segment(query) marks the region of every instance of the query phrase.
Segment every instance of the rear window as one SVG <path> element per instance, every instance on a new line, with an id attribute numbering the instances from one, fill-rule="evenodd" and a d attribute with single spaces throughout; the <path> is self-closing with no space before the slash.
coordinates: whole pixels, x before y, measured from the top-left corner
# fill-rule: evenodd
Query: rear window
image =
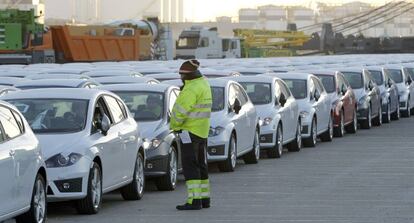
<path id="1" fill-rule="evenodd" d="M 317 77 L 320 78 L 321 81 L 325 89 L 328 93 L 332 93 L 335 92 L 335 79 L 333 75 L 320 75 L 316 74 Z"/>
<path id="2" fill-rule="evenodd" d="M 392 79 L 397 83 L 402 83 L 403 81 L 402 73 L 401 70 L 393 69 L 389 69 L 389 72 Z"/>
<path id="3" fill-rule="evenodd" d="M 349 83 L 353 89 L 358 89 L 363 88 L 363 80 L 362 73 L 358 72 L 342 72 L 344 75 L 346 79 Z"/>

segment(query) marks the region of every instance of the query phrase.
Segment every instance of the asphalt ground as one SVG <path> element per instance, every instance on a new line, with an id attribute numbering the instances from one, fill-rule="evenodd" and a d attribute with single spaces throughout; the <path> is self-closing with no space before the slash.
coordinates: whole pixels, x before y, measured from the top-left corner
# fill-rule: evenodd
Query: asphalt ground
<path id="1" fill-rule="evenodd" d="M 102 209 L 98 215 L 88 216 L 77 215 L 70 203 L 55 204 L 49 205 L 48 223 L 65 223 L 86 222 L 90 223 L 141 222 L 151 223 L 198 222 L 314 222 L 343 223 L 353 222 L 374 223 L 414 223 L 414 118 L 408 118 L 368 130 L 359 130 L 357 134 L 334 139 L 333 143 L 320 143 L 314 148 L 305 148 L 296 153 L 285 153 L 281 159 L 261 159 L 259 164 L 246 165 L 240 160 L 234 173 L 220 173 L 214 164 L 209 166 L 212 186 L 212 208 L 199 211 L 178 212 L 174 205 L 185 202 L 186 193 L 184 181 L 181 175 L 176 191 L 170 192 L 158 192 L 150 181 L 147 185 L 146 193 L 141 201 L 125 202 L 118 193 L 112 193 L 104 196 Z"/>

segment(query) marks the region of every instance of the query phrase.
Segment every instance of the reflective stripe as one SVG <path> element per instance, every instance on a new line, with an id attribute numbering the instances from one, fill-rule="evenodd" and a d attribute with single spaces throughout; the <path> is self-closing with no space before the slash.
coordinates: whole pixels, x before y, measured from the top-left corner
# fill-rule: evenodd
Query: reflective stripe
<path id="1" fill-rule="evenodd" d="M 176 113 L 175 113 L 173 110 L 172 115 L 175 120 L 176 121 L 180 123 L 183 123 L 184 121 L 184 119 L 178 118 Z"/>
<path id="2" fill-rule="evenodd" d="M 200 187 L 203 188 L 209 188 L 209 184 L 201 184 Z"/>
<path id="3" fill-rule="evenodd" d="M 211 116 L 211 112 L 190 112 L 189 114 L 188 112 L 188 117 L 193 118 L 209 118 Z"/>
<path id="4" fill-rule="evenodd" d="M 194 105 L 194 108 L 202 109 L 205 108 L 211 108 L 212 106 L 211 102 L 210 104 L 198 104 Z"/>
<path id="5" fill-rule="evenodd" d="M 200 188 L 200 185 L 198 184 L 191 184 L 187 185 L 188 190 L 191 190 L 196 188 Z"/>
<path id="6" fill-rule="evenodd" d="M 209 198 L 210 197 L 210 193 L 208 192 L 204 192 L 199 195 L 203 198 Z"/>
<path id="7" fill-rule="evenodd" d="M 185 115 L 186 114 L 189 112 L 178 104 L 175 104 L 174 109 L 175 110 L 176 110 L 181 113 Z"/>

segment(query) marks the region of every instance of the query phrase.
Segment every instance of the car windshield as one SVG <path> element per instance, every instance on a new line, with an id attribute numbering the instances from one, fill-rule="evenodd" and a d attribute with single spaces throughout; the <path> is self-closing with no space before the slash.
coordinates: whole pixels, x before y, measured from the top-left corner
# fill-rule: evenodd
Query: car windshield
<path id="1" fill-rule="evenodd" d="M 267 104 L 271 103 L 272 98 L 271 95 L 271 85 L 267 83 L 240 83 L 246 91 L 246 92 L 253 103 L 253 104 L 258 105 Z"/>
<path id="2" fill-rule="evenodd" d="M 373 70 L 369 70 L 372 75 L 372 76 L 374 79 L 376 84 L 378 85 L 382 85 L 384 83 L 383 76 L 381 71 Z"/>
<path id="3" fill-rule="evenodd" d="M 212 96 L 213 102 L 212 107 L 212 111 L 215 112 L 220 111 L 224 109 L 224 100 L 225 102 L 224 95 L 224 88 L 222 87 L 211 87 Z"/>
<path id="4" fill-rule="evenodd" d="M 136 121 L 155 121 L 159 120 L 163 118 L 164 110 L 164 94 L 157 92 L 125 92 L 119 91 L 121 92 L 115 92 L 125 103 Z"/>
<path id="5" fill-rule="evenodd" d="M 346 79 L 349 83 L 353 89 L 358 89 L 363 88 L 363 82 L 362 73 L 358 72 L 342 72 L 344 75 Z"/>
<path id="6" fill-rule="evenodd" d="M 293 95 L 296 99 L 303 99 L 307 97 L 307 82 L 306 80 L 294 79 L 284 79 L 284 81 L 289 88 Z"/>
<path id="7" fill-rule="evenodd" d="M 35 133 L 57 133 L 78 132 L 84 129 L 86 124 L 88 104 L 88 100 L 66 99 L 20 99 L 18 100 L 9 100 L 9 102 L 17 107 L 22 113 Z"/>
<path id="8" fill-rule="evenodd" d="M 335 92 L 335 79 L 333 75 L 316 75 L 321 81 L 323 85 L 327 92 L 327 93 L 331 93 Z"/>
<path id="9" fill-rule="evenodd" d="M 401 70 L 395 69 L 389 69 L 389 72 L 392 79 L 397 83 L 402 83 L 403 81 L 402 73 Z"/>
<path id="10" fill-rule="evenodd" d="M 199 38 L 197 37 L 180 37 L 178 40 L 177 45 L 177 49 L 196 49 L 198 45 L 199 41 Z"/>

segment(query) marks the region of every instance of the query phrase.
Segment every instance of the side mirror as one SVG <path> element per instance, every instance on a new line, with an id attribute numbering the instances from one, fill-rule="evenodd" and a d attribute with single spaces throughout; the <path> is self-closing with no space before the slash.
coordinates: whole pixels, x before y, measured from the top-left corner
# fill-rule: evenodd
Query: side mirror
<path id="1" fill-rule="evenodd" d="M 410 85 L 411 85 L 412 81 L 412 80 L 408 78 L 407 80 L 407 84 Z"/>
<path id="2" fill-rule="evenodd" d="M 371 80 L 368 85 L 369 90 L 373 90 L 374 86 L 373 82 Z"/>
<path id="3" fill-rule="evenodd" d="M 105 114 L 102 118 L 100 129 L 101 129 L 102 134 L 106 136 L 110 128 L 110 120 L 108 116 L 106 115 Z"/>
<path id="4" fill-rule="evenodd" d="M 315 91 L 314 94 L 315 101 L 318 101 L 319 100 L 321 95 L 320 94 L 318 91 Z"/>
<path id="5" fill-rule="evenodd" d="M 286 104 L 287 100 L 285 97 L 285 95 L 281 94 L 280 99 L 279 97 L 279 102 L 282 107 Z"/>
<path id="6" fill-rule="evenodd" d="M 236 114 L 239 114 L 240 111 L 242 107 L 241 108 L 241 104 L 239 100 L 237 99 L 236 99 L 233 106 L 233 109 Z"/>

